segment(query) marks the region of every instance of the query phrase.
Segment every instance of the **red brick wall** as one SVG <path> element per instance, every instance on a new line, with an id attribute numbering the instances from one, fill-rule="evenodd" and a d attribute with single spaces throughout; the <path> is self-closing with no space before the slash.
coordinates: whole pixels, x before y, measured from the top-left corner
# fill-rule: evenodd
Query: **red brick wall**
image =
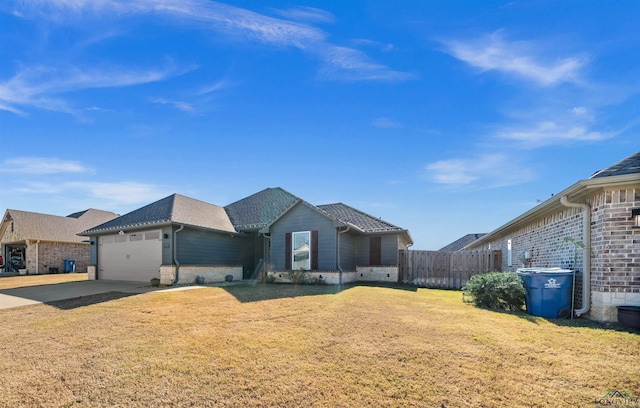
<path id="1" fill-rule="evenodd" d="M 64 267 L 63 260 L 76 260 L 76 272 L 86 272 L 89 261 L 89 245 L 80 243 L 68 243 L 40 242 L 38 245 L 38 261 L 39 265 L 38 269 L 39 273 L 48 273 L 50 267 L 58 268 L 60 272 L 64 272 Z M 29 270 L 30 274 L 35 272 L 35 258 L 30 255 L 30 251 L 28 251 Z M 30 242 L 28 247 L 35 247 L 35 242 Z"/>
<path id="2" fill-rule="evenodd" d="M 593 252 L 592 265 L 592 283 L 594 291 L 640 293 L 640 229 L 634 227 L 631 217 L 631 209 L 640 208 L 640 188 L 634 189 L 620 189 L 608 190 L 593 197 L 591 202 L 592 206 L 592 248 Z"/>

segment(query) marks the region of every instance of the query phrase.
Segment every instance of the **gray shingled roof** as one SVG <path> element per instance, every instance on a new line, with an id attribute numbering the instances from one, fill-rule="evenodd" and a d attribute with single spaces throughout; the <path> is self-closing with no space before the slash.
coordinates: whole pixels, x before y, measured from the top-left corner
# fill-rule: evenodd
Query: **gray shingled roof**
<path id="1" fill-rule="evenodd" d="M 630 174 L 640 174 L 640 151 L 632 155 L 609 167 L 594 174 L 591 178 L 597 178 L 615 176 L 625 175 Z"/>
<path id="2" fill-rule="evenodd" d="M 85 238 L 78 236 L 78 233 L 94 226 L 116 218 L 118 214 L 101 210 L 91 209 L 72 214 L 68 217 L 8 209 L 3 219 L 3 227 L 7 226 L 9 222 L 13 222 L 15 234 L 14 239 L 21 240 L 41 240 L 59 242 L 82 242 Z"/>
<path id="3" fill-rule="evenodd" d="M 149 227 L 154 225 L 181 224 L 232 232 L 254 231 L 269 226 L 295 205 L 304 201 L 281 188 L 268 188 L 224 207 L 218 206 L 176 194 L 172 195 L 105 223 L 82 232 L 81 235 L 91 235 L 107 231 L 115 231 L 125 229 Z M 337 220 L 363 233 L 403 232 L 407 234 L 407 240 L 412 241 L 406 230 L 356 209 L 341 203 L 317 206 L 309 205 L 329 218 Z"/>
<path id="4" fill-rule="evenodd" d="M 265 227 L 278 218 L 294 205 L 301 200 L 297 197 L 283 189 L 279 188 L 268 188 L 224 207 L 233 226 L 239 231 L 256 230 Z"/>
<path id="5" fill-rule="evenodd" d="M 371 233 L 380 232 L 404 231 L 404 229 L 387 222 L 379 218 L 374 217 L 361 211 L 342 203 L 336 203 L 317 206 L 321 211 L 334 218 L 346 224 L 354 227 L 363 232 Z"/>
<path id="6" fill-rule="evenodd" d="M 234 228 L 222 207 L 218 206 L 177 194 L 169 196 L 110 221 L 85 231 L 81 234 L 88 235 L 103 231 L 142 227 L 175 223 L 229 232 L 235 232 Z"/>
<path id="7" fill-rule="evenodd" d="M 449 244 L 439 250 L 439 251 L 452 252 L 458 251 L 485 235 L 487 233 L 477 233 L 475 234 L 468 234 Z"/>

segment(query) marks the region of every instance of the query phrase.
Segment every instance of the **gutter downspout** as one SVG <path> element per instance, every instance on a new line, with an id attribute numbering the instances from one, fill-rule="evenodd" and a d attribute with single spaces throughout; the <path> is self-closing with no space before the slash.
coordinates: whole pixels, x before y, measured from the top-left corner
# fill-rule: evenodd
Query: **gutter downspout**
<path id="1" fill-rule="evenodd" d="M 263 239 L 264 237 L 263 248 L 263 263 L 262 268 L 264 269 L 264 273 L 260 274 L 262 275 L 262 283 L 266 282 L 267 274 L 268 273 L 267 266 L 267 261 L 268 249 L 267 240 L 270 240 L 270 235 L 265 234 L 267 233 L 262 233 Z"/>
<path id="2" fill-rule="evenodd" d="M 338 226 L 337 243 L 337 254 L 336 252 L 337 258 L 337 268 L 339 272 L 339 285 L 341 285 L 343 280 L 342 277 L 343 271 L 341 267 L 340 256 L 340 235 L 349 231 L 351 226 L 347 226 L 346 230 L 341 231 Z"/>
<path id="3" fill-rule="evenodd" d="M 591 282 L 591 208 L 589 204 L 579 203 L 573 203 L 568 201 L 568 197 L 565 195 L 560 198 L 560 203 L 566 207 L 581 208 L 584 210 L 583 219 L 583 225 L 584 243 L 585 247 L 583 251 L 583 285 L 582 308 L 575 311 L 576 317 L 586 313 L 590 310 Z"/>
<path id="4" fill-rule="evenodd" d="M 37 240 L 35 243 L 35 253 L 36 251 L 35 258 L 35 274 L 39 274 L 39 246 L 40 240 Z"/>
<path id="5" fill-rule="evenodd" d="M 181 225 L 175 232 L 174 230 L 173 245 L 173 253 L 174 263 L 176 264 L 176 268 L 175 279 L 173 283 L 175 286 L 178 282 L 179 280 L 179 270 L 180 264 L 177 257 L 177 234 L 184 229 L 184 225 Z"/>

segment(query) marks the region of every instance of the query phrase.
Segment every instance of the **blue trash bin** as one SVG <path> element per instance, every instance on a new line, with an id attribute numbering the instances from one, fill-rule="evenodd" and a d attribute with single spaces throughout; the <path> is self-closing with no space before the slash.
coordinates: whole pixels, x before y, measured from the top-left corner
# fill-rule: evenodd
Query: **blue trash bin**
<path id="1" fill-rule="evenodd" d="M 64 272 L 71 273 L 75 273 L 76 260 L 63 260 L 64 266 Z"/>
<path id="2" fill-rule="evenodd" d="M 536 316 L 548 318 L 558 318 L 564 313 L 570 316 L 571 310 L 574 271 L 560 268 L 523 268 L 516 270 L 523 283 L 525 290 L 525 300 L 527 313 Z"/>

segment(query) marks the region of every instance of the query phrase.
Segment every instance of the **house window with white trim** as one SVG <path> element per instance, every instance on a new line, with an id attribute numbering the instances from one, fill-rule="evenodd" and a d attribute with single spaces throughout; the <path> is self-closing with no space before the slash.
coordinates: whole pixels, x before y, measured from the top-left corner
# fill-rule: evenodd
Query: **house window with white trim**
<path id="1" fill-rule="evenodd" d="M 311 231 L 305 231 L 303 232 L 292 232 L 292 270 L 311 270 Z"/>

